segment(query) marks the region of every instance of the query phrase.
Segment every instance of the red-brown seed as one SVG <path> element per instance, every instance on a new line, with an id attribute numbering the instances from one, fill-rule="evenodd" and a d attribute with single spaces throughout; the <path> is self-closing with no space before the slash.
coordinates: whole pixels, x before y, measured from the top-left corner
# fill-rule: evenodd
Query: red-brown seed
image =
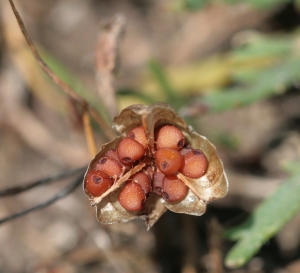
<path id="1" fill-rule="evenodd" d="M 92 170 L 87 173 L 85 181 L 85 187 L 88 192 L 92 195 L 96 197 L 100 196 L 108 190 L 113 184 L 113 179 L 109 177 L 106 173 L 100 171 L 94 170 Z"/>
<path id="2" fill-rule="evenodd" d="M 145 150 L 143 146 L 139 143 L 133 139 L 128 137 L 124 137 L 120 142 L 117 149 L 117 153 L 120 161 L 123 163 L 130 163 L 136 161 L 140 159 L 144 156 L 145 152 Z"/>
<path id="3" fill-rule="evenodd" d="M 150 193 L 151 189 L 151 183 L 148 174 L 147 174 L 143 172 L 139 172 L 135 174 L 134 174 L 131 178 L 133 182 L 138 183 L 142 188 L 146 196 Z"/>
<path id="4" fill-rule="evenodd" d="M 117 156 L 117 151 L 114 149 L 109 150 L 108 152 L 106 152 L 105 156 L 109 157 L 115 160 L 119 161 L 118 154 Z"/>
<path id="5" fill-rule="evenodd" d="M 156 164 L 160 171 L 166 175 L 172 175 L 176 173 L 179 169 L 182 163 L 182 158 L 181 154 L 177 151 L 172 149 L 167 148 L 163 148 L 158 150 L 157 149 L 155 156 Z"/>
<path id="6" fill-rule="evenodd" d="M 183 148 L 180 152 L 180 153 L 183 157 L 189 153 L 193 151 L 194 150 L 190 147 L 187 147 Z"/>
<path id="7" fill-rule="evenodd" d="M 161 127 L 160 129 L 157 136 L 156 145 L 157 149 L 165 148 L 169 148 L 177 150 L 181 150 L 184 147 L 185 143 L 185 139 L 183 134 L 179 129 L 174 126 L 168 125 Z"/>
<path id="8" fill-rule="evenodd" d="M 138 184 L 130 181 L 128 181 L 122 189 L 119 195 L 118 199 L 121 206 L 127 210 L 132 211 L 138 211 L 143 208 L 142 207 L 146 197 L 141 185 Z"/>
<path id="9" fill-rule="evenodd" d="M 162 197 L 168 202 L 177 202 L 183 200 L 187 194 L 188 190 L 188 187 L 179 179 L 174 175 L 170 176 L 166 176 L 163 181 L 162 190 Z"/>
<path id="10" fill-rule="evenodd" d="M 117 154 L 117 151 L 114 149 L 112 149 L 110 150 L 104 155 L 118 161 L 122 166 L 124 166 L 126 171 L 128 171 L 132 168 L 133 164 L 134 163 L 129 162 L 131 163 L 124 163 L 120 162 L 119 158 Z"/>
<path id="11" fill-rule="evenodd" d="M 166 176 L 162 173 L 158 171 L 157 170 L 154 174 L 153 178 L 152 185 L 153 190 L 156 194 L 161 195 L 162 191 L 162 184 L 165 177 Z"/>
<path id="12" fill-rule="evenodd" d="M 202 176 L 206 173 L 208 165 L 208 161 L 207 161 L 206 157 L 202 151 L 198 150 L 195 149 L 184 156 L 182 164 L 179 171 L 186 176 L 192 178 L 198 178 Z"/>
<path id="13" fill-rule="evenodd" d="M 146 136 L 145 130 L 144 130 L 143 126 L 138 126 L 140 127 L 136 127 L 129 132 L 127 136 L 137 141 L 138 142 L 146 149 L 148 144 L 148 140 Z"/>
<path id="14" fill-rule="evenodd" d="M 106 156 L 103 156 L 97 163 L 95 169 L 103 172 L 109 175 L 110 177 L 117 178 L 121 175 L 122 171 L 122 167 L 120 163 L 118 161 Z"/>

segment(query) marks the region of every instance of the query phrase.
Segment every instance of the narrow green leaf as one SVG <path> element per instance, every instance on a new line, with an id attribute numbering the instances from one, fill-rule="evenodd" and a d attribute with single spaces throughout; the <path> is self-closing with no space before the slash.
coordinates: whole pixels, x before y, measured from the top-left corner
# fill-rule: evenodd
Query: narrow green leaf
<path id="1" fill-rule="evenodd" d="M 284 4 L 287 2 L 289 2 L 292 0 L 224 0 L 222 1 L 229 4 L 246 3 L 247 3 L 251 5 L 256 8 L 261 9 L 273 8 L 279 5 Z"/>
<path id="2" fill-rule="evenodd" d="M 298 172 L 293 174 L 287 181 L 280 186 L 276 192 L 257 207 L 248 220 L 247 220 L 239 226 L 229 230 L 225 231 L 224 235 L 228 238 L 238 240 L 238 243 L 231 249 L 226 258 L 225 262 L 228 267 L 236 268 L 245 264 L 260 248 L 263 244 L 273 236 L 289 221 L 294 217 L 296 213 L 300 211 L 300 200 L 299 196 L 300 188 L 300 172 Z"/>
<path id="3" fill-rule="evenodd" d="M 157 62 L 153 60 L 151 61 L 150 61 L 148 65 L 151 72 L 154 77 L 160 86 L 162 90 L 165 94 L 167 98 L 168 102 L 172 102 L 177 96 L 173 88 L 167 78 L 160 64 Z"/>
<path id="4" fill-rule="evenodd" d="M 300 79 L 300 62 L 299 58 L 293 58 L 293 59 L 285 61 L 277 65 L 267 69 L 251 73 L 252 84 L 250 85 L 248 80 L 246 80 L 246 86 L 224 89 L 209 93 L 201 98 L 201 104 L 205 105 L 212 112 L 222 111 L 250 104 L 267 98 L 273 95 L 284 92 L 295 81 Z M 243 79 L 247 79 L 245 74 Z"/>

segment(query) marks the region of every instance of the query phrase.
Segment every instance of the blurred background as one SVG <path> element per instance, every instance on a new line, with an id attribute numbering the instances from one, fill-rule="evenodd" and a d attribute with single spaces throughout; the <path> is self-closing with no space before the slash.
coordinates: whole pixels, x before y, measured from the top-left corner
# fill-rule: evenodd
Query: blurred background
<path id="1" fill-rule="evenodd" d="M 120 38 L 114 84 L 118 111 L 129 105 L 137 103 L 150 104 L 157 101 L 168 102 L 193 127 L 217 146 L 218 153 L 224 163 L 230 184 L 229 193 L 225 198 L 212 202 L 203 216 L 197 217 L 166 212 L 150 231 L 146 230 L 143 221 L 135 220 L 125 224 L 104 226 L 98 223 L 88 201 L 81 188 L 49 207 L 0 225 L 0 272 L 60 273 L 129 272 L 193 273 L 197 272 L 272 273 L 300 273 L 300 177 L 299 172 L 300 146 L 300 1 L 270 0 L 225 0 L 221 1 L 193 0 L 126 0 L 64 0 L 42 1 L 33 0 L 15 1 L 16 5 L 32 39 L 46 62 L 83 97 L 100 110 L 105 120 L 111 120 L 102 97 L 98 97 L 95 76 L 94 54 L 98 35 L 104 21 L 116 14 L 123 14 L 126 19 L 125 29 Z M 30 53 L 7 1 L 0 0 L 0 189 L 23 184 L 87 165 L 90 159 L 77 106 L 45 76 Z M 0 198 L 0 218 L 41 203 L 51 197 L 73 180 L 66 179 L 51 185 L 41 186 L 20 195 Z M 108 138 L 95 123 L 98 145 L 105 143 Z"/>

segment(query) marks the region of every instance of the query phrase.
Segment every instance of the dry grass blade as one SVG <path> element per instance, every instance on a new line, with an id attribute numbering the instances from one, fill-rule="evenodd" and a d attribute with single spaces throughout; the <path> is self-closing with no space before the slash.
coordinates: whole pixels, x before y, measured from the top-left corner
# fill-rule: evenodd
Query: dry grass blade
<path id="1" fill-rule="evenodd" d="M 95 56 L 95 66 L 97 86 L 99 95 L 102 99 L 105 105 L 108 110 L 110 118 L 112 118 L 117 115 L 117 107 L 115 95 L 115 90 L 113 85 L 114 77 L 113 73 L 116 69 L 117 61 L 117 57 L 118 41 L 124 27 L 125 19 L 123 15 L 117 14 L 110 20 L 104 22 L 100 28 L 96 49 Z"/>
<path id="2" fill-rule="evenodd" d="M 84 108 L 82 116 L 85 135 L 89 151 L 90 154 L 92 158 L 96 155 L 97 151 L 96 141 L 95 138 L 91 124 L 90 117 L 88 112 L 86 108 L 85 110 Z"/>
<path id="3" fill-rule="evenodd" d="M 9 0 L 9 2 L 25 39 L 31 51 L 38 63 L 41 68 L 64 92 L 78 103 L 80 104 L 83 109 L 88 109 L 91 113 L 91 114 L 102 129 L 106 137 L 110 139 L 115 135 L 111 128 L 109 127 L 95 109 L 94 109 L 82 98 L 68 85 L 57 76 L 48 66 L 43 60 L 39 54 L 30 37 L 21 18 L 19 13 L 16 8 L 13 1 Z"/>

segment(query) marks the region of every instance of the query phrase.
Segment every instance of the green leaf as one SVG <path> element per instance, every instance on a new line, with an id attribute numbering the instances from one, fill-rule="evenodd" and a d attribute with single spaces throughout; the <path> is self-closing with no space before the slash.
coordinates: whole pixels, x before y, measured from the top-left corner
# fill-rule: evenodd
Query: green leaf
<path id="1" fill-rule="evenodd" d="M 167 78 L 161 66 L 157 61 L 151 60 L 148 65 L 149 68 L 152 74 L 156 80 L 159 84 L 162 90 L 165 94 L 167 96 L 168 100 L 172 100 L 177 97 L 173 88 Z"/>
<path id="2" fill-rule="evenodd" d="M 235 48 L 233 50 L 231 54 L 235 62 L 236 61 L 245 61 L 252 58 L 262 58 L 275 57 L 277 58 L 287 56 L 287 54 L 291 53 L 292 49 L 292 42 L 290 37 L 284 36 L 274 37 L 270 37 L 263 35 L 257 34 L 253 34 L 253 36 L 248 44 Z"/>
<path id="3" fill-rule="evenodd" d="M 299 58 L 293 58 L 295 59 L 288 60 L 264 70 L 253 71 L 249 75 L 251 80 L 253 81 L 250 86 L 250 82 L 244 74 L 243 76 L 245 80 L 246 86 L 218 90 L 215 92 L 209 93 L 203 96 L 200 103 L 208 108 L 212 112 L 222 111 L 250 104 L 267 98 L 273 95 L 284 92 L 295 81 L 300 79 L 300 62 Z"/>
<path id="4" fill-rule="evenodd" d="M 224 0 L 222 1 L 229 4 L 246 3 L 247 3 L 251 5 L 256 8 L 260 9 L 275 8 L 276 6 L 284 4 L 288 2 L 291 2 L 291 0 Z"/>
<path id="5" fill-rule="evenodd" d="M 208 2 L 208 0 L 185 0 L 185 7 L 190 10 L 196 10 L 201 8 L 205 6 Z"/>
<path id="6" fill-rule="evenodd" d="M 225 262 L 228 267 L 235 268 L 242 266 L 259 250 L 261 246 L 273 236 L 289 221 L 300 211 L 300 200 L 299 196 L 300 190 L 300 172 L 298 169 L 298 172 L 294 173 L 286 182 L 281 185 L 275 193 L 258 206 L 247 220 L 239 226 L 225 231 L 224 236 L 232 240 L 238 240 L 237 244 L 231 249 L 226 258 Z M 299 167 L 300 162 L 298 162 Z"/>

